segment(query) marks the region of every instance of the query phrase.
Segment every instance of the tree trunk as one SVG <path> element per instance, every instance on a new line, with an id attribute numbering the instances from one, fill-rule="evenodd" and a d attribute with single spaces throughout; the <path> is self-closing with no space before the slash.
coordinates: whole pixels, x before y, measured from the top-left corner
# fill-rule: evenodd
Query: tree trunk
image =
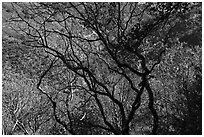
<path id="1" fill-rule="evenodd" d="M 125 128 L 123 129 L 121 134 L 124 135 L 129 135 L 129 126 L 125 126 L 127 127 L 123 127 Z"/>
<path id="2" fill-rule="evenodd" d="M 149 97 L 149 104 L 148 105 L 151 112 L 153 116 L 153 124 L 152 135 L 156 135 L 157 134 L 158 124 L 158 115 L 155 108 L 154 107 L 154 98 L 153 93 L 150 87 L 149 82 L 148 84 L 147 82 L 146 87 Z"/>

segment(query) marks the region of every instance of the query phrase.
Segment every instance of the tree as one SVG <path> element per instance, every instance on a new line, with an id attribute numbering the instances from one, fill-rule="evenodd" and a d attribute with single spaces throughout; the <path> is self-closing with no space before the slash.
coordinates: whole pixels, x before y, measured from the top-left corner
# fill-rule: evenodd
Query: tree
<path id="1" fill-rule="evenodd" d="M 159 93 L 157 97 L 159 101 L 158 103 L 163 105 L 157 105 L 157 109 L 161 112 L 160 114 L 163 120 L 161 122 L 161 133 L 165 134 L 164 132 L 171 134 L 201 134 L 202 132 L 201 128 L 202 124 L 200 123 L 202 118 L 201 114 L 202 110 L 202 105 L 201 101 L 202 95 L 202 91 L 201 80 L 202 82 L 201 73 L 201 51 L 201 46 L 196 46 L 192 49 L 184 44 L 178 44 L 180 45 L 176 45 L 170 50 L 168 55 L 166 55 L 165 60 L 159 65 L 157 72 L 161 76 L 153 82 L 158 87 L 156 88 Z M 163 85 L 164 89 L 158 88 Z"/>
<path id="2" fill-rule="evenodd" d="M 50 115 L 49 106 L 47 103 L 46 98 L 43 99 L 42 97 L 38 96 L 36 96 L 36 92 L 35 83 L 32 79 L 29 79 L 18 74 L 19 73 L 14 73 L 9 70 L 4 69 L 3 82 L 2 102 L 3 106 L 2 105 L 3 117 L 3 124 L 4 134 L 36 134 L 42 131 L 40 131 L 43 125 L 47 123 L 50 119 Z"/>
<path id="3" fill-rule="evenodd" d="M 21 67 L 24 75 L 38 80 L 36 85 L 41 95 L 48 99 L 52 108 L 53 116 L 56 122 L 55 126 L 59 125 L 71 134 L 134 134 L 138 121 L 137 117 L 145 117 L 143 122 L 148 124 L 142 128 L 146 128 L 152 134 L 158 134 L 159 120 L 158 110 L 157 96 L 154 83 L 155 73 L 159 72 L 156 67 L 160 66 L 163 58 L 168 52 L 174 44 L 179 43 L 178 46 L 182 45 L 181 42 L 189 44 L 186 40 L 190 33 L 194 32 L 201 27 L 199 23 L 200 13 L 196 13 L 201 7 L 200 3 L 9 3 L 5 5 L 9 19 L 5 19 L 5 27 L 10 31 L 4 31 L 5 35 L 4 41 L 12 40 L 12 44 L 18 47 L 13 54 L 18 63 L 10 66 L 16 67 L 17 66 Z M 188 24 L 180 30 L 175 29 L 182 23 L 190 20 L 190 18 L 184 19 L 192 15 L 196 15 L 197 27 L 193 24 Z M 10 47 L 5 44 L 4 50 L 9 52 Z M 194 43 L 190 42 L 193 46 L 201 44 L 198 42 Z M 184 30 L 189 30 L 189 33 L 182 34 Z M 32 65 L 30 66 L 25 65 L 25 61 Z M 22 47 L 24 52 L 18 53 Z M 8 63 L 12 63 L 12 59 L 8 59 Z M 87 132 L 81 132 L 86 129 Z M 199 33 L 196 34 L 200 37 Z"/>

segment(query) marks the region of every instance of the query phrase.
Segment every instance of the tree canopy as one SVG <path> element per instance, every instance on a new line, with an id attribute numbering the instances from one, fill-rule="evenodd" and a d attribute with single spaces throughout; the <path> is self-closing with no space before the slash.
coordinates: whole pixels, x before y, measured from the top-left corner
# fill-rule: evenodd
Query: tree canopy
<path id="1" fill-rule="evenodd" d="M 2 42 L 3 70 L 3 134 L 114 134 L 118 135 L 137 134 L 202 134 L 202 67 L 201 63 L 202 47 L 201 35 L 202 31 L 202 3 L 191 2 L 187 3 L 183 2 L 160 2 L 154 3 L 130 2 L 66 2 L 53 3 L 45 2 L 33 3 L 3 3 L 2 12 L 3 16 L 2 30 L 3 38 Z"/>

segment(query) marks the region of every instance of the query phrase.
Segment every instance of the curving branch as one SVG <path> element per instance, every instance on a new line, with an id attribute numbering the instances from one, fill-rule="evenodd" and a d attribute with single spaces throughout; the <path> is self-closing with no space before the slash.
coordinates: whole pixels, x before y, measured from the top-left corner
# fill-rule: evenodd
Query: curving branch
<path id="1" fill-rule="evenodd" d="M 158 120 L 159 118 L 157 113 L 154 107 L 154 96 L 151 88 L 150 87 L 149 83 L 146 83 L 145 87 L 148 93 L 149 97 L 149 102 L 148 106 L 153 116 L 153 123 L 152 134 L 155 135 L 157 134 L 158 124 Z"/>
<path id="2" fill-rule="evenodd" d="M 52 104 L 54 117 L 55 117 L 56 121 L 60 124 L 68 131 L 72 134 L 75 134 L 72 129 L 73 128 L 69 129 L 67 124 L 58 117 L 56 113 L 56 103 L 57 102 L 53 101 L 52 97 L 50 97 L 47 93 L 42 90 L 40 86 L 42 82 L 42 80 L 45 76 L 51 69 L 53 65 L 55 62 L 55 60 L 53 60 L 46 71 L 44 71 L 42 75 L 41 75 L 39 80 L 37 84 L 37 89 L 49 99 Z"/>

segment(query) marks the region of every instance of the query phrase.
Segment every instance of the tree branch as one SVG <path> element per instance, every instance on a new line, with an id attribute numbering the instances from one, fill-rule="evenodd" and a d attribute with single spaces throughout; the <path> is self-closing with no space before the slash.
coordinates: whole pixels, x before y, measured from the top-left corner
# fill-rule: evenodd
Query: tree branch
<path id="1" fill-rule="evenodd" d="M 153 93 L 150 87 L 149 83 L 146 83 L 145 87 L 147 90 L 149 97 L 149 102 L 148 106 L 153 116 L 153 125 L 152 134 L 155 135 L 157 134 L 158 124 L 158 115 L 154 107 L 154 98 Z"/>

